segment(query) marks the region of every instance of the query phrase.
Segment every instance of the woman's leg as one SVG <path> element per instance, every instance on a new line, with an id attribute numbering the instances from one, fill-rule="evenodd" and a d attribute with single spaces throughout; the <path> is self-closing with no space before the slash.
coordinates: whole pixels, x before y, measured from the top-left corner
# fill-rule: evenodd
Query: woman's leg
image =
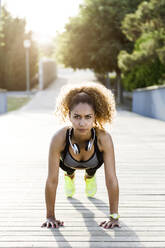
<path id="1" fill-rule="evenodd" d="M 99 169 L 102 165 L 104 163 L 100 162 L 95 168 L 86 169 L 85 172 L 86 170 L 85 177 L 89 178 L 94 176 L 98 168 Z"/>
<path id="2" fill-rule="evenodd" d="M 90 178 L 94 176 L 96 172 L 97 169 L 90 168 L 92 169 L 86 169 L 85 172 L 86 172 L 85 175 L 86 178 Z"/>
<path id="3" fill-rule="evenodd" d="M 74 175 L 75 169 L 70 168 L 64 165 L 62 161 L 60 159 L 60 165 L 59 165 L 61 169 L 67 172 L 67 175 L 71 177 L 71 178 L 75 176 Z"/>

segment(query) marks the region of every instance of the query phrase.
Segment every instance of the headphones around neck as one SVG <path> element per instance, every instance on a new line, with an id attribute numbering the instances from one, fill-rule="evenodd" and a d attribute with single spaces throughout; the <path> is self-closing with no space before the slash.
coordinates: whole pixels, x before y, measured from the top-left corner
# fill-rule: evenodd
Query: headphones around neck
<path id="1" fill-rule="evenodd" d="M 77 154 L 81 153 L 80 152 L 80 149 L 78 145 L 79 144 L 73 143 L 75 144 L 72 144 L 71 139 L 71 137 L 73 133 L 73 128 L 70 128 L 69 131 L 69 142 L 72 148 L 74 153 Z M 87 144 L 85 148 L 86 151 L 90 151 L 94 142 L 95 138 L 95 129 L 93 128 L 92 127 L 91 132 L 92 136 L 90 141 L 89 139 L 87 142 Z"/>

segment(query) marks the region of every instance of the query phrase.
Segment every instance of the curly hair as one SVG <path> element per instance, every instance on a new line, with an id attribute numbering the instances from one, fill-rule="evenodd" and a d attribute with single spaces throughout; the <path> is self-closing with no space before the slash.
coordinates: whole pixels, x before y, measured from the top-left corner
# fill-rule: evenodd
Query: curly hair
<path id="1" fill-rule="evenodd" d="M 56 102 L 55 115 L 57 119 L 61 119 L 61 121 L 65 122 L 69 120 L 69 114 L 73 107 L 80 102 L 87 103 L 93 107 L 95 114 L 95 127 L 100 129 L 104 129 L 104 125 L 107 124 L 111 124 L 113 120 L 114 115 L 116 111 L 114 94 L 108 89 L 106 87 L 99 83 L 93 82 L 86 82 L 84 83 L 79 83 L 78 85 L 74 84 L 68 84 L 62 87 L 60 93 L 57 98 Z M 86 94 L 81 94 L 84 93 Z"/>

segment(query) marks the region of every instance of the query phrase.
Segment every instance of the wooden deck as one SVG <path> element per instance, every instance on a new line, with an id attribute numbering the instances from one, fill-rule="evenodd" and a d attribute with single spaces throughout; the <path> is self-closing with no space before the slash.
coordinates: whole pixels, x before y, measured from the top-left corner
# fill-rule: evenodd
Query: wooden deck
<path id="1" fill-rule="evenodd" d="M 121 247 L 130 248 L 141 247 L 165 247 L 165 122 L 140 116 L 130 112 L 119 110 L 111 132 L 114 141 L 116 160 L 116 168 L 120 193 L 119 208 L 121 228 L 105 229 L 99 226 L 100 222 L 107 219 L 109 213 L 108 196 L 105 184 L 104 171 L 104 165 L 97 172 L 97 177 L 98 191 L 95 198 L 86 198 L 84 190 L 85 184 L 83 177 L 85 171 L 81 170 L 76 171 L 76 193 L 73 198 L 66 198 L 63 190 L 64 180 L 63 172 L 60 168 L 59 182 L 56 199 L 56 217 L 64 222 L 64 226 L 57 229 L 48 229 L 39 227 L 45 220 L 45 202 L 44 195 L 45 183 L 47 175 L 47 163 L 49 143 L 52 135 L 57 127 L 52 113 L 40 112 L 14 112 L 0 117 L 0 193 L 1 197 L 0 220 L 0 247 L 24 248 L 35 247 L 43 247 L 47 248 L 52 247 L 99 247 Z"/>

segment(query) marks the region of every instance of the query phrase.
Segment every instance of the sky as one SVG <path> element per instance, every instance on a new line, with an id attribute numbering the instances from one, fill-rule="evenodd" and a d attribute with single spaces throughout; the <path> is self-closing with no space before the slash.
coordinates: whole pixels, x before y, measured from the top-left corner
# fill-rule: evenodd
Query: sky
<path id="1" fill-rule="evenodd" d="M 45 42 L 50 39 L 56 35 L 57 31 L 62 32 L 64 29 L 65 23 L 67 23 L 69 17 L 74 16 L 78 13 L 79 5 L 83 3 L 83 0 L 1 0 L 1 5 L 6 4 L 8 11 L 14 16 L 25 17 L 27 22 L 26 30 L 32 30 L 35 34 L 37 38 L 40 42 Z"/>

